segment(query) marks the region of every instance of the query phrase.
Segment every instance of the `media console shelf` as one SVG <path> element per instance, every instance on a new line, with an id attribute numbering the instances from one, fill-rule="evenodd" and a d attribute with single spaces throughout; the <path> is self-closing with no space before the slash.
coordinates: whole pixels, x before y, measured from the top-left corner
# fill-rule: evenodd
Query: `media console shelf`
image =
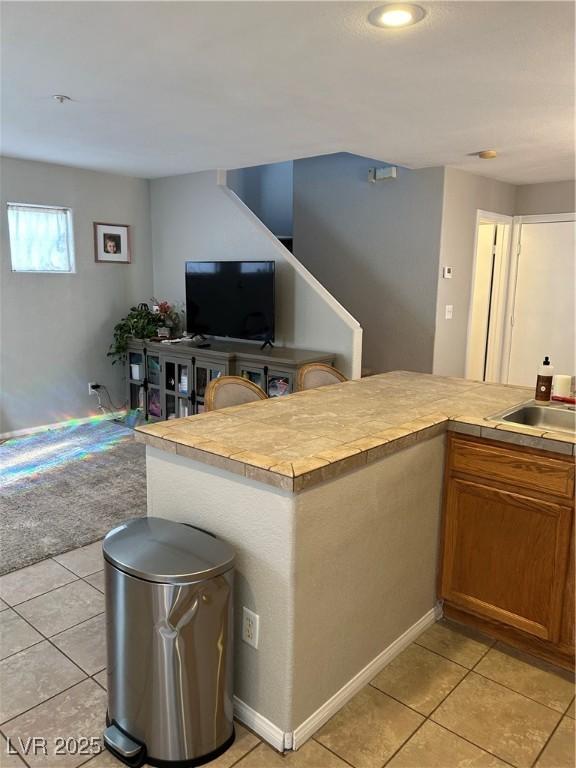
<path id="1" fill-rule="evenodd" d="M 293 392 L 298 368 L 313 361 L 334 365 L 335 355 L 331 353 L 280 347 L 268 348 L 262 351 L 258 346 L 241 342 L 213 340 L 208 348 L 201 348 L 196 344 L 184 341 L 177 344 L 168 344 L 133 339 L 128 344 L 127 395 L 130 409 L 140 409 L 148 422 L 194 415 L 204 410 L 204 394 L 208 382 L 222 375 L 235 375 L 242 376 L 257 384 L 272 398 Z"/>

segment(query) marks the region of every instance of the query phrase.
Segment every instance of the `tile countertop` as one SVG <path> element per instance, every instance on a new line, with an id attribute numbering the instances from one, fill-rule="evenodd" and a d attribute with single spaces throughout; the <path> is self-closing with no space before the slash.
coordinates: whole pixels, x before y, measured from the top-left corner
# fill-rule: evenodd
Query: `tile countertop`
<path id="1" fill-rule="evenodd" d="M 450 430 L 573 456 L 576 442 L 573 435 L 503 422 L 487 421 L 486 417 L 531 399 L 533 389 L 400 371 L 396 371 L 271 399 L 179 419 L 137 427 L 136 438 L 145 444 L 242 475 L 286 490 L 297 491 L 384 457 L 419 441 Z"/>

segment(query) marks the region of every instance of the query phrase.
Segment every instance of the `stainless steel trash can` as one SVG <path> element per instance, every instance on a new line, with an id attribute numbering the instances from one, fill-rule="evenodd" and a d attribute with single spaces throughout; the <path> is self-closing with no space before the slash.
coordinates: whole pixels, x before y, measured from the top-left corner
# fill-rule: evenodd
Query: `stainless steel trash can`
<path id="1" fill-rule="evenodd" d="M 233 601 L 233 574 L 234 552 L 228 544 L 194 527 L 154 517 L 133 520 L 110 531 L 103 541 L 106 589 L 108 713 L 104 742 L 107 748 L 128 765 L 193 766 L 207 762 L 225 751 L 234 741 L 232 689 Z"/>

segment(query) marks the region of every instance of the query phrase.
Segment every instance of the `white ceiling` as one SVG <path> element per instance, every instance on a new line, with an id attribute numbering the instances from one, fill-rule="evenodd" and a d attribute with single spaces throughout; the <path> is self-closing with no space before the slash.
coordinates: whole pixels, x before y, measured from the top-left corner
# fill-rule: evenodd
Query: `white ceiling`
<path id="1" fill-rule="evenodd" d="M 366 16 L 379 2 L 2 2 L 2 154 L 146 177 L 157 177 L 219 167 L 230 168 L 341 151 L 347 151 L 414 168 L 448 165 L 519 184 L 574 178 L 574 5 L 570 2 L 426 2 L 427 16 L 419 25 L 402 30 L 383 30 L 367 25 Z M 484 148 L 497 148 L 499 158 L 484 162 L 468 155 Z M 75 102 L 60 105 L 49 97 L 55 93 L 69 94 Z"/>

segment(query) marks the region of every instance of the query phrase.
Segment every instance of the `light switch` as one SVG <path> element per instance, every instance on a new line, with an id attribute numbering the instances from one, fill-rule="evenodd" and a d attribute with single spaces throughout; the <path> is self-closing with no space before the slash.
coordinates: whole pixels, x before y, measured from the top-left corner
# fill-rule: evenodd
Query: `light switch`
<path id="1" fill-rule="evenodd" d="M 445 320 L 449 320 L 453 319 L 453 305 L 445 305 Z"/>

